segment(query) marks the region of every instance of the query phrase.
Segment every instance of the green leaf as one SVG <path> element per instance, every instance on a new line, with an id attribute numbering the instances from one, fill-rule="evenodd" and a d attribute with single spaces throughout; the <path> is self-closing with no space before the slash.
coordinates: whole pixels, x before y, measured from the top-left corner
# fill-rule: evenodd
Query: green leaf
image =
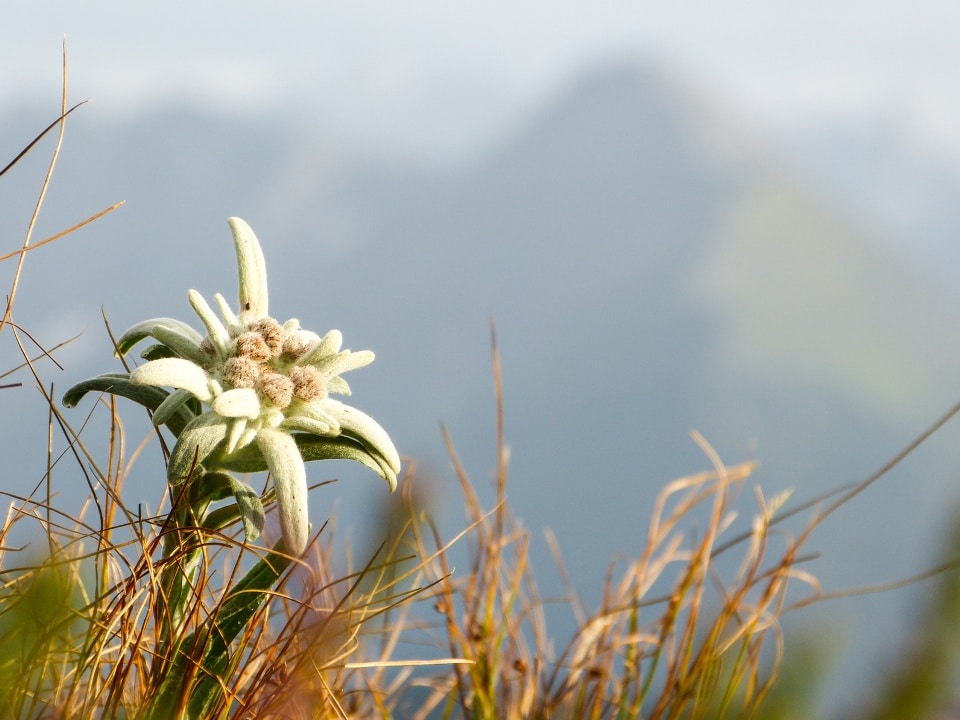
<path id="1" fill-rule="evenodd" d="M 247 484 L 229 475 L 231 488 L 237 504 L 243 524 L 247 540 L 254 541 L 259 537 L 265 523 L 265 514 L 263 505 L 257 493 Z"/>
<path id="2" fill-rule="evenodd" d="M 167 398 L 170 393 L 166 390 L 155 386 L 137 385 L 130 382 L 128 373 L 106 373 L 99 376 L 80 382 L 69 389 L 63 396 L 63 405 L 69 408 L 76 407 L 85 394 L 92 392 L 108 393 L 129 399 L 152 411 L 156 410 Z M 188 405 L 182 405 L 163 422 L 175 436 L 179 436 L 183 429 L 195 416 Z"/>
<path id="3" fill-rule="evenodd" d="M 162 328 L 167 331 L 175 333 L 188 340 L 199 347 L 203 337 L 194 329 L 184 322 L 171 318 L 155 318 L 138 323 L 126 331 L 117 341 L 117 350 L 120 355 L 125 355 L 138 343 L 148 337 L 153 337 L 167 344 L 163 338 L 158 337 L 155 333 L 158 328 Z"/>
<path id="4" fill-rule="evenodd" d="M 272 551 L 265 559 L 258 562 L 227 596 L 215 620 L 214 631 L 201 662 L 202 673 L 189 704 L 190 716 L 196 718 L 207 717 L 209 709 L 222 693 L 224 674 L 230 664 L 229 644 L 241 632 L 269 595 L 267 591 L 271 589 L 291 562 L 289 557 Z"/>
<path id="5" fill-rule="evenodd" d="M 191 330 L 192 334 L 186 335 L 180 330 L 160 325 L 153 330 L 153 335 L 159 342 L 173 350 L 177 356 L 201 365 L 210 360 L 201 349 L 202 338 L 199 338 L 199 334 Z"/>
<path id="6" fill-rule="evenodd" d="M 141 358 L 148 361 L 165 358 L 179 357 L 169 346 L 158 344 L 152 344 L 139 353 Z"/>
<path id="7" fill-rule="evenodd" d="M 145 716 L 146 720 L 165 720 L 171 716 L 171 709 L 177 707 L 185 693 L 190 695 L 187 718 L 207 718 L 212 707 L 222 695 L 223 684 L 231 665 L 229 645 L 250 621 L 270 595 L 270 591 L 291 562 L 291 558 L 273 551 L 254 566 L 241 581 L 230 590 L 212 621 L 212 628 L 207 625 L 189 636 L 180 644 Z M 192 691 L 184 686 L 189 674 L 194 680 Z M 199 671 L 193 672 L 196 665 L 201 666 Z"/>
<path id="8" fill-rule="evenodd" d="M 221 531 L 240 519 L 243 524 L 247 540 L 252 542 L 258 538 L 265 523 L 265 516 L 263 501 L 251 487 L 227 473 L 215 472 L 207 473 L 201 478 L 202 490 L 201 501 L 211 502 L 232 496 L 236 501 L 207 513 L 202 523 L 203 528 L 214 531 Z"/>
<path id="9" fill-rule="evenodd" d="M 190 485 L 190 505 L 217 502 L 233 495 L 231 482 L 233 478 L 227 473 L 214 471 L 205 473 Z"/>
<path id="10" fill-rule="evenodd" d="M 390 483 L 390 479 L 379 461 L 368 452 L 362 444 L 352 438 L 343 435 L 332 438 L 300 433 L 291 433 L 305 462 L 317 460 L 349 460 L 359 462 Z M 245 473 L 264 471 L 268 469 L 266 461 L 256 444 L 252 443 L 226 456 L 220 455 L 215 458 L 212 464 L 225 469 Z"/>
<path id="11" fill-rule="evenodd" d="M 227 433 L 227 425 L 224 419 L 212 412 L 208 412 L 193 419 L 184 427 L 172 452 L 168 463 L 167 472 L 168 482 L 177 486 L 191 476 L 200 477 L 196 471 L 196 465 L 203 465 L 205 461 L 225 438 Z"/>
<path id="12" fill-rule="evenodd" d="M 167 421 L 194 397 L 189 391 L 178 389 L 168 395 L 165 399 L 155 410 L 153 416 L 153 423 L 158 426 L 165 424 Z"/>

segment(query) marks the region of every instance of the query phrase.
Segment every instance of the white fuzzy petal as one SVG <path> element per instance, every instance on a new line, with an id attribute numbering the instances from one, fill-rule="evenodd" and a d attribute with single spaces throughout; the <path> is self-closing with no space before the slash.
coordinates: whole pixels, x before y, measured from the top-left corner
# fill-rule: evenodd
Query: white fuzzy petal
<path id="1" fill-rule="evenodd" d="M 214 298 L 224 319 L 227 329 L 231 331 L 235 334 L 239 334 L 244 329 L 236 315 L 233 312 L 226 300 L 220 293 L 215 293 Z"/>
<path id="2" fill-rule="evenodd" d="M 381 465 L 392 490 L 396 488 L 396 476 L 401 470 L 400 458 L 388 434 L 377 422 L 363 412 L 332 399 L 327 399 L 322 402 L 323 410 L 339 422 L 341 433 L 358 440 Z"/>
<path id="3" fill-rule="evenodd" d="M 244 448 L 253 442 L 257 436 L 258 430 L 256 426 L 247 425 L 239 436 L 236 445 L 237 450 Z"/>
<path id="4" fill-rule="evenodd" d="M 134 370 L 130 376 L 131 382 L 135 384 L 178 388 L 189 392 L 202 402 L 209 404 L 218 390 L 218 384 L 199 366 L 187 360 L 179 358 L 164 358 L 148 362 Z"/>
<path id="5" fill-rule="evenodd" d="M 257 434 L 256 442 L 264 457 L 272 475 L 277 501 L 281 530 L 287 551 L 295 555 L 300 555 L 306 547 L 309 534 L 306 473 L 302 458 L 294 440 L 289 434 L 281 430 L 265 429 Z"/>
<path id="6" fill-rule="evenodd" d="M 230 425 L 225 451 L 228 454 L 232 453 L 237 450 L 244 433 L 247 429 L 247 420 L 243 418 L 236 418 Z"/>
<path id="7" fill-rule="evenodd" d="M 375 357 L 374 352 L 367 350 L 353 352 L 349 350 L 345 350 L 338 353 L 317 357 L 314 352 L 309 353 L 299 364 L 311 364 L 319 371 L 328 377 L 337 376 L 348 371 L 362 367 L 372 363 Z"/>
<path id="8" fill-rule="evenodd" d="M 215 413 L 206 413 L 195 418 L 183 429 L 171 454 L 167 467 L 168 481 L 175 485 L 184 482 L 195 470 L 196 464 L 202 464 L 208 456 L 224 438 L 227 432 L 226 421 Z"/>
<path id="9" fill-rule="evenodd" d="M 190 303 L 208 331 L 208 336 L 216 348 L 221 358 L 225 358 L 228 354 L 232 342 L 227 330 L 200 293 L 191 289 L 188 293 L 188 298 Z"/>
<path id="10" fill-rule="evenodd" d="M 240 218 L 230 217 L 228 223 L 233 234 L 238 265 L 239 283 L 240 321 L 246 323 L 268 316 L 268 296 L 265 260 L 257 237 L 247 223 Z"/>
<path id="11" fill-rule="evenodd" d="M 261 405 L 257 392 L 251 388 L 236 388 L 222 392 L 212 401 L 211 408 L 220 416 L 234 418 L 242 418 L 253 420 L 259 417 L 261 413 Z"/>
<path id="12" fill-rule="evenodd" d="M 315 364 L 324 357 L 338 353 L 342 345 L 342 334 L 335 329 L 328 332 L 322 339 L 319 345 L 304 357 L 299 364 Z"/>
<path id="13" fill-rule="evenodd" d="M 329 424 L 319 420 L 301 415 L 293 415 L 288 417 L 281 423 L 280 427 L 285 430 L 309 433 L 315 435 L 333 437 L 339 434 L 339 426 L 334 427 Z"/>
<path id="14" fill-rule="evenodd" d="M 332 413 L 327 410 L 329 402 L 335 402 L 325 398 L 325 399 L 303 404 L 297 408 L 293 416 L 301 416 L 307 418 L 313 422 L 328 426 L 329 431 L 320 434 L 335 436 L 340 433 L 340 426 L 337 417 Z M 343 406 L 339 402 L 338 405 Z"/>
<path id="15" fill-rule="evenodd" d="M 337 365 L 335 374 L 339 375 L 345 372 L 363 367 L 372 363 L 375 358 L 375 354 L 369 350 L 362 350 L 349 353 L 346 358 L 341 361 Z"/>
<path id="16" fill-rule="evenodd" d="M 320 350 L 325 354 L 339 352 L 342 346 L 343 339 L 340 331 L 336 329 L 332 329 L 323 337 Z"/>
<path id="17" fill-rule="evenodd" d="M 340 376 L 334 376 L 327 379 L 327 390 L 328 394 L 344 395 L 347 396 L 351 395 L 350 385 Z"/>
<path id="18" fill-rule="evenodd" d="M 283 411 L 278 408 L 272 407 L 268 407 L 263 410 L 259 419 L 259 426 L 266 428 L 276 428 L 282 423 L 285 418 Z"/>

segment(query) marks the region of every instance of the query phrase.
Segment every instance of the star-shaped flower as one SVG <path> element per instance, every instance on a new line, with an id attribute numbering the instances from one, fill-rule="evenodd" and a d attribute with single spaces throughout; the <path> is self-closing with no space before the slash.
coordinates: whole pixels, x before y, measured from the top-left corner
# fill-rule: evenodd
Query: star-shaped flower
<path id="1" fill-rule="evenodd" d="M 361 445 L 367 459 L 358 458 L 374 469 L 395 489 L 401 461 L 386 431 L 369 416 L 333 398 L 329 394 L 350 395 L 350 388 L 340 375 L 373 362 L 373 352 L 341 350 L 342 335 L 334 329 L 322 337 L 301 328 L 295 318 L 281 324 L 268 315 L 267 279 L 263 254 L 255 234 L 242 219 L 230 218 L 239 268 L 239 312 L 235 314 L 220 294 L 214 295 L 222 321 L 198 292 L 191 290 L 188 299 L 208 332 L 205 337 L 180 321 L 167 318 L 152 319 L 131 327 L 116 343 L 122 354 L 148 336 L 160 342 L 143 353 L 149 361 L 134 370 L 128 379 L 135 385 L 175 388 L 154 411 L 154 423 L 162 425 L 194 397 L 208 409 L 184 426 L 168 465 L 168 479 L 178 485 L 196 472 L 196 464 L 214 467 L 248 466 L 251 447 L 258 451 L 272 475 L 284 541 L 290 553 L 301 554 L 308 541 L 307 486 L 303 455 L 295 439 L 302 434 L 331 438 L 344 436 Z"/>

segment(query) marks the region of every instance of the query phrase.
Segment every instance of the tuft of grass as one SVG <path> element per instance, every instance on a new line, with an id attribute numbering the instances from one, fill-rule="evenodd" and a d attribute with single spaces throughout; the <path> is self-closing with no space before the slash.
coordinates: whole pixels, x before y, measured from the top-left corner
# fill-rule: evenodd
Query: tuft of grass
<path id="1" fill-rule="evenodd" d="M 579 624 L 576 634 L 557 652 L 546 622 L 546 603 L 539 595 L 529 557 L 530 536 L 511 512 L 507 497 L 508 452 L 503 441 L 503 408 L 497 348 L 494 342 L 494 372 L 496 388 L 499 447 L 494 507 L 484 509 L 449 437 L 445 436 L 469 519 L 469 528 L 451 541 L 443 541 L 435 523 L 411 504 L 408 545 L 423 562 L 418 572 L 437 585 L 429 595 L 442 619 L 438 634 L 446 639 L 449 656 L 470 661 L 421 682 L 430 689 L 417 717 L 522 718 L 707 718 L 730 712 L 746 717 L 756 711 L 772 682 L 783 646 L 777 622 L 785 609 L 789 580 L 799 580 L 819 592 L 815 577 L 800 569 L 802 540 L 786 540 L 777 552 L 771 552 L 773 520 L 787 496 L 768 501 L 756 490 L 757 511 L 750 532 L 737 544 L 722 548 L 719 543 L 733 523 L 739 491 L 755 466 L 749 463 L 726 467 L 700 437 L 696 437 L 714 465 L 709 471 L 670 482 L 660 493 L 649 524 L 644 552 L 621 568 L 611 563 L 599 608 L 589 613 L 580 603 L 572 586 L 567 601 Z M 726 581 L 716 568 L 716 556 L 733 547 L 742 547 L 741 566 Z M 469 537 L 468 570 L 454 573 L 449 551 Z M 686 525 L 697 511 L 707 508 L 708 525 L 695 536 Z M 652 591 L 666 586 L 663 595 Z"/>

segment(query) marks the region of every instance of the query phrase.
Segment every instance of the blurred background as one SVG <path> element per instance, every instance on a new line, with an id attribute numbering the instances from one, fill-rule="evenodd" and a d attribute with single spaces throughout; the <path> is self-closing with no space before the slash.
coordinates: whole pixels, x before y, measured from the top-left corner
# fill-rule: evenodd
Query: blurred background
<path id="1" fill-rule="evenodd" d="M 458 495 L 439 429 L 447 426 L 468 471 L 485 491 L 497 457 L 489 325 L 494 319 L 503 363 L 507 438 L 511 448 L 510 500 L 534 539 L 533 554 L 544 596 L 564 591 L 542 533 L 553 529 L 584 602 L 595 606 L 610 558 L 639 553 L 656 493 L 668 480 L 711 466 L 689 435 L 699 430 L 729 464 L 754 458 L 766 497 L 792 487 L 796 503 L 871 474 L 960 399 L 960 244 L 960 8 L 940 2 L 678 3 L 663 4 L 395 3 L 170 3 L 151 8 L 113 2 L 20 4 L 0 12 L 0 166 L 11 159 L 60 112 L 61 42 L 67 37 L 69 102 L 91 101 L 69 118 L 61 156 L 34 237 L 43 238 L 121 199 L 125 207 L 66 240 L 27 256 L 14 318 L 47 347 L 82 332 L 44 377 L 61 391 L 82 378 L 114 368 L 100 308 L 117 332 L 147 317 L 173 316 L 195 324 L 186 289 L 235 297 L 236 274 L 226 217 L 239 214 L 263 242 L 270 275 L 271 313 L 320 332 L 339 327 L 351 349 L 374 349 L 378 362 L 350 378 L 355 403 L 383 423 L 404 455 L 416 459 L 450 536 L 463 525 Z M 808 566 L 829 592 L 896 580 L 934 565 L 957 502 L 958 420 L 819 529 L 808 548 L 822 555 Z M 820 635 L 833 654 L 821 704 L 835 713 L 859 706 L 913 628 L 928 589 L 915 587 L 818 605 L 788 619 L 787 632 Z M 0 395 L 4 490 L 33 488 L 46 470 L 46 412 L 29 376 Z M 312 481 L 335 475 L 341 482 L 310 497 L 315 527 L 330 515 L 363 546 L 385 489 L 363 469 L 313 466 Z M 0 255 L 20 247 L 53 144 L 50 140 L 0 180 Z M 125 495 L 131 504 L 156 501 L 163 481 L 154 444 Z M 80 477 L 53 474 L 65 502 L 86 492 Z M 20 356 L 7 333 L 0 344 L 0 370 L 15 366 Z M 0 279 L 8 289 L 14 265 L 0 265 Z M 569 633 L 574 619 L 561 617 L 556 633 Z"/>

